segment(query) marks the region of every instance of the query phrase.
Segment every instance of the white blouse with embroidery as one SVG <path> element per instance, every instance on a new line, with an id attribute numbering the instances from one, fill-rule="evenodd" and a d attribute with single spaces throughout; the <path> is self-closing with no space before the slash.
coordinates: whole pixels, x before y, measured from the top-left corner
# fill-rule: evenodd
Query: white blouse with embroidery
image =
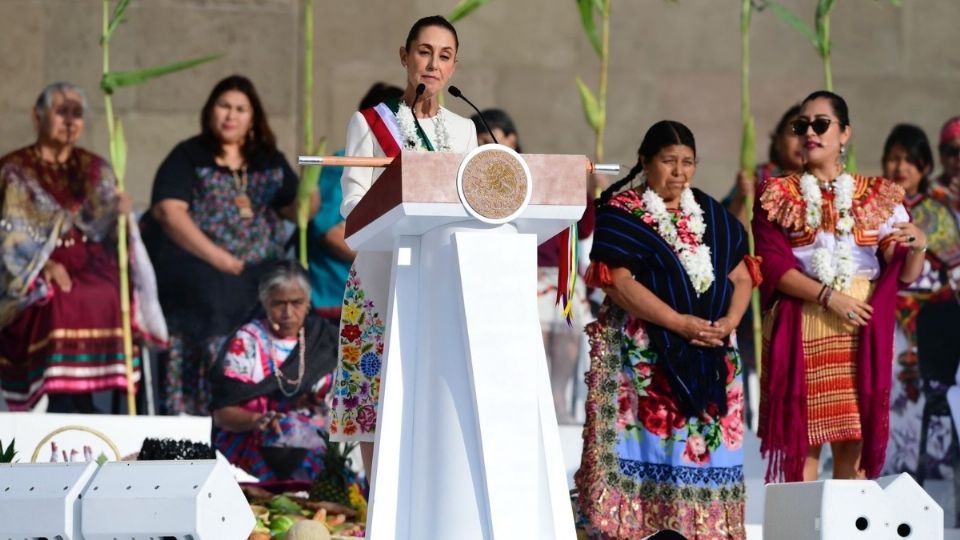
<path id="1" fill-rule="evenodd" d="M 889 218 L 881 225 L 877 231 L 860 231 L 867 236 L 876 240 L 869 243 L 872 245 L 858 245 L 853 235 L 846 235 L 839 240 L 850 244 L 857 270 L 854 276 L 873 280 L 878 277 L 881 269 L 877 251 L 882 240 L 895 231 L 894 224 L 911 221 L 909 215 L 903 204 L 898 204 Z M 812 261 L 815 251 L 819 248 L 826 248 L 832 252 L 836 251 L 838 239 L 834 233 L 818 230 L 814 241 L 806 245 L 798 246 L 793 246 L 792 251 L 800 262 L 806 275 L 814 279 L 818 279 L 813 269 Z M 796 233 L 790 232 L 791 237 L 801 236 L 807 233 Z"/>

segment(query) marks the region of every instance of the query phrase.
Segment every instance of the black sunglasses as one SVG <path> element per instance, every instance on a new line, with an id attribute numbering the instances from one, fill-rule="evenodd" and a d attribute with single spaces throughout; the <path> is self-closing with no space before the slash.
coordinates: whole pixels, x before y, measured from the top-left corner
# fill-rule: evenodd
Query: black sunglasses
<path id="1" fill-rule="evenodd" d="M 945 145 L 940 148 L 941 153 L 944 157 L 951 158 L 955 158 L 960 157 L 960 146 Z"/>
<path id="2" fill-rule="evenodd" d="M 799 119 L 793 122 L 792 127 L 793 133 L 798 136 L 802 136 L 806 134 L 809 128 L 812 127 L 816 135 L 823 135 L 829 128 L 832 122 L 831 118 L 818 117 L 813 120 Z"/>

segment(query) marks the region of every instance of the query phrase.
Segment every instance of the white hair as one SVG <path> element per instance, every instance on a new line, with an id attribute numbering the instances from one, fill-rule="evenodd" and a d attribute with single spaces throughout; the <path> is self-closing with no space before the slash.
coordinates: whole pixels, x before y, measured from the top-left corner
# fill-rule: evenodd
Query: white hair
<path id="1" fill-rule="evenodd" d="M 84 90 L 79 86 L 69 82 L 62 81 L 58 81 L 49 84 L 44 88 L 38 97 L 35 104 L 35 108 L 37 115 L 41 120 L 45 118 L 47 113 L 52 105 L 54 94 L 60 93 L 73 92 L 80 96 L 82 107 L 85 112 L 87 109 L 87 99 Z"/>
<path id="2" fill-rule="evenodd" d="M 264 274 L 259 281 L 258 292 L 258 296 L 261 303 L 266 309 L 267 301 L 271 293 L 275 288 L 286 285 L 290 283 L 295 283 L 300 286 L 309 298 L 311 292 L 311 288 L 306 273 L 297 262 L 288 261 L 283 263 L 279 263 Z"/>

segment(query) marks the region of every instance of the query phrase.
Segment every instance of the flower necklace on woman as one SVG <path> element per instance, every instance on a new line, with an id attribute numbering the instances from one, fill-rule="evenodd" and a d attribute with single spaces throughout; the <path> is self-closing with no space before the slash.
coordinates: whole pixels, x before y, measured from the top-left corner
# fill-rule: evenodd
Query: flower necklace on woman
<path id="1" fill-rule="evenodd" d="M 430 149 L 425 147 L 423 139 L 427 137 L 417 126 L 412 109 L 406 103 L 401 100 L 396 113 L 397 120 L 403 139 L 403 150 L 424 151 Z M 446 125 L 444 109 L 440 107 L 432 120 L 434 124 L 437 142 L 436 151 L 447 152 L 451 151 L 449 132 Z"/>
<path id="2" fill-rule="evenodd" d="M 648 185 L 646 185 L 641 198 L 643 203 L 641 219 L 655 230 L 669 245 L 680 261 L 698 295 L 702 294 L 708 290 L 715 280 L 714 271 L 709 247 L 703 243 L 703 236 L 706 230 L 702 209 L 696 200 L 692 191 L 687 185 L 680 196 L 680 213 L 670 211 L 663 199 Z"/>
<path id="3" fill-rule="evenodd" d="M 845 290 L 851 286 L 856 267 L 851 246 L 848 238 L 852 233 L 854 222 L 852 211 L 854 188 L 854 179 L 849 173 L 843 173 L 827 185 L 828 189 L 832 188 L 834 192 L 834 201 L 838 216 L 833 230 L 837 240 L 835 251 L 825 247 L 817 248 L 813 254 L 812 267 L 814 273 L 820 282 L 836 290 Z M 800 178 L 800 186 L 805 205 L 806 226 L 815 231 L 821 230 L 822 222 L 822 195 L 820 183 L 814 175 L 806 173 Z"/>

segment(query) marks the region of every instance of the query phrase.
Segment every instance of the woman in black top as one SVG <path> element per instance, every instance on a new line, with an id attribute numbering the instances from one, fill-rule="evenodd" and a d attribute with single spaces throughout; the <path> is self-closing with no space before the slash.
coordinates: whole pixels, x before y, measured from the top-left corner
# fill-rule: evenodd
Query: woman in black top
<path id="1" fill-rule="evenodd" d="M 278 149 L 254 86 L 247 78 L 235 75 L 218 82 L 201 111 L 201 133 L 177 145 L 160 166 L 153 187 L 151 212 L 144 218 L 148 241 L 157 272 L 160 299 L 170 327 L 170 348 L 161 359 L 163 404 L 167 414 L 207 414 L 210 394 L 205 377 L 226 334 L 241 322 L 256 303 L 256 284 L 263 264 L 282 257 L 285 238 L 282 219 L 295 221 L 298 178 Z M 316 211 L 320 198 L 315 190 L 311 202 L 311 214 Z"/>

